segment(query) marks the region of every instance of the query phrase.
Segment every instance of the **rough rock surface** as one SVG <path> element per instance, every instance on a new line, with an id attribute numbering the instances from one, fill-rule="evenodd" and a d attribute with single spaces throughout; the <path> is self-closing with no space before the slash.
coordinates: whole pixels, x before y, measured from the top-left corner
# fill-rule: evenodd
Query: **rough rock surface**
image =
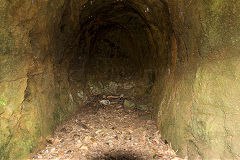
<path id="1" fill-rule="evenodd" d="M 155 95 L 155 103 L 158 107 L 158 125 L 163 137 L 172 143 L 174 149 L 178 149 L 183 155 L 188 155 L 189 159 L 240 159 L 240 153 L 238 140 L 240 135 L 240 126 L 238 125 L 240 110 L 239 106 L 240 102 L 237 93 L 239 90 L 239 72 L 240 32 L 238 28 L 240 28 L 240 1 L 236 0 L 185 1 L 171 0 L 167 1 L 174 32 L 172 39 L 170 56 L 173 58 L 169 69 L 170 73 L 165 82 L 165 89 L 162 90 L 162 99 Z M 156 87 L 155 91 L 159 93 L 159 84 L 156 83 Z"/>
<path id="2" fill-rule="evenodd" d="M 133 99 L 139 101 L 143 104 L 153 104 L 153 113 L 162 136 L 182 155 L 186 155 L 191 159 L 239 159 L 240 153 L 240 147 L 238 141 L 240 131 L 239 120 L 239 88 L 240 16 L 240 0 L 201 0 L 197 1 L 189 0 L 108 0 L 43 0 L 1 0 L 0 7 L 0 159 L 25 159 L 45 142 L 45 137 L 53 133 L 56 126 L 74 113 L 98 94 L 124 93 Z"/>

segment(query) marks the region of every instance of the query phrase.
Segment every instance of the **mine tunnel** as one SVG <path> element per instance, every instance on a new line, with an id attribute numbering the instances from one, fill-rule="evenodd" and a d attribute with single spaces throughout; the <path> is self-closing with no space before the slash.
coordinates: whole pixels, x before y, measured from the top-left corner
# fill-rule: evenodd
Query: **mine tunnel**
<path id="1" fill-rule="evenodd" d="M 30 0 L 2 0 L 0 4 L 0 128 L 0 160 L 33 158 L 38 159 L 49 159 L 45 157 L 35 156 L 44 146 L 65 143 L 68 139 L 52 139 L 54 132 L 77 137 L 76 143 L 82 143 L 78 147 L 78 151 L 85 150 L 89 148 L 84 141 L 95 144 L 98 135 L 105 133 L 107 135 L 118 130 L 123 135 L 123 130 L 119 129 L 122 118 L 126 117 L 130 118 L 125 124 L 136 126 L 146 123 L 150 128 L 139 127 L 132 129 L 131 133 L 142 136 L 147 133 L 154 134 L 154 138 L 147 139 L 155 144 L 163 144 L 169 154 L 171 146 L 174 153 L 169 159 L 224 159 L 240 159 L 240 145 L 239 141 L 240 131 L 240 98 L 239 94 L 240 86 L 240 59 L 239 55 L 240 47 L 240 0 L 181 1 L 175 0 Z M 111 115 L 119 123 L 107 130 L 92 128 L 85 124 L 95 123 L 101 125 Z M 116 159 L 141 159 L 137 152 L 130 155 L 126 150 L 130 147 L 125 146 L 124 150 L 115 151 Z M 151 159 L 164 159 L 164 154 L 150 146 L 153 151 Z M 75 124 L 81 122 L 82 130 L 68 131 L 69 125 L 73 120 Z M 94 129 L 95 138 L 92 134 L 79 139 L 80 134 L 89 132 Z M 59 156 L 70 155 L 75 151 L 69 149 L 65 152 L 59 152 Z M 44 153 L 57 153 L 56 148 L 45 148 Z M 149 118 L 138 122 L 136 116 L 142 114 Z M 94 112 L 93 116 L 89 116 L 86 109 L 89 105 Z M 133 142 L 137 137 L 127 137 L 126 141 Z M 121 137 L 116 135 L 114 141 L 120 141 Z M 117 100 L 116 105 L 111 105 L 113 100 Z M 130 116 L 126 114 L 127 110 L 132 111 Z M 114 155 L 109 154 L 109 159 L 114 159 Z M 98 114 L 101 119 L 93 119 Z M 109 147 L 111 142 L 105 142 Z M 119 114 L 120 109 L 124 115 Z M 145 149 L 150 147 L 143 145 Z"/>
<path id="2" fill-rule="evenodd" d="M 71 85 L 73 99 L 79 99 L 79 101 L 87 100 L 88 97 L 106 94 L 122 94 L 136 101 L 145 101 L 145 104 L 151 102 L 150 95 L 155 79 L 155 74 L 157 74 L 157 67 L 161 70 L 166 70 L 167 62 L 168 43 L 170 35 L 169 15 L 166 6 L 158 2 L 158 6 L 153 9 L 160 10 L 162 15 L 158 20 L 146 17 L 142 13 L 155 14 L 149 12 L 149 8 L 146 6 L 144 11 L 140 12 L 131 2 L 113 2 L 109 1 L 103 2 L 94 2 L 90 1 L 83 6 L 80 14 L 78 27 L 74 33 L 72 26 L 68 26 L 69 15 L 62 18 L 59 26 L 64 38 L 70 35 L 75 35 L 64 41 L 60 39 L 61 43 L 66 41 L 72 48 L 66 45 L 66 50 L 63 49 L 63 53 L 59 57 L 59 62 L 68 61 L 68 67 L 67 69 L 69 81 Z M 157 31 L 154 31 L 149 21 L 156 24 Z M 157 41 L 161 37 L 162 41 Z M 158 26 L 157 21 L 161 22 Z M 147 15 L 151 17 L 155 16 Z"/>

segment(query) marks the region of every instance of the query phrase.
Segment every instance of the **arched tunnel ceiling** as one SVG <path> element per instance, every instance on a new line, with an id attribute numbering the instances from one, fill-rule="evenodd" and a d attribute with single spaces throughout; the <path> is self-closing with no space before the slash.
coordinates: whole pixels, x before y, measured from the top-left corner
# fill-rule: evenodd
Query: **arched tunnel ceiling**
<path id="1" fill-rule="evenodd" d="M 67 11 L 63 17 L 61 21 L 61 26 L 60 28 L 61 32 L 65 33 L 65 38 L 73 34 L 67 41 L 71 43 L 78 43 L 80 50 L 85 54 L 87 53 L 86 48 L 94 48 L 95 42 L 100 39 L 104 39 L 105 35 L 110 32 L 114 32 L 117 30 L 121 30 L 123 36 L 128 35 L 123 38 L 126 39 L 135 45 L 135 48 L 139 48 L 147 45 L 149 49 L 149 53 L 144 53 L 150 55 L 154 58 L 158 58 L 163 59 L 163 63 L 167 63 L 165 60 L 167 59 L 166 48 L 169 38 L 169 33 L 171 29 L 170 23 L 169 23 L 167 7 L 159 0 L 155 0 L 151 2 L 147 1 L 131 1 L 115 0 L 103 1 L 89 0 L 87 1 L 71 1 L 67 2 L 66 7 Z M 74 28 L 69 24 L 70 19 L 76 23 Z M 72 37 L 76 37 L 75 39 L 71 39 Z M 139 55 L 141 52 L 137 51 Z M 135 56 L 135 60 L 137 55 L 132 55 Z"/>
<path id="2" fill-rule="evenodd" d="M 121 26 L 123 26 L 133 24 L 134 21 L 143 25 L 148 25 L 146 15 L 144 15 L 144 12 L 150 12 L 150 8 L 146 5 L 143 13 L 142 14 L 142 10 L 131 1 L 96 1 L 90 0 L 84 4 L 80 12 L 82 13 L 80 16 L 80 21 L 89 21 L 87 22 L 94 20 L 100 21 L 103 23 L 114 23 L 121 24 Z M 143 8 L 143 6 L 140 7 Z"/>
<path id="3" fill-rule="evenodd" d="M 155 0 L 150 2 L 146 0 L 142 1 L 137 1 L 133 0 L 129 1 L 120 0 L 98 1 L 94 0 L 82 1 L 75 0 L 66 2 L 66 7 L 67 9 L 71 8 L 65 14 L 62 21 L 67 21 L 62 23 L 61 28 L 62 32 L 67 26 L 69 21 L 74 21 L 78 23 L 74 25 L 79 27 L 79 31 L 78 35 L 84 35 L 87 31 L 89 36 L 93 35 L 97 32 L 106 26 L 107 27 L 118 27 L 124 30 L 128 30 L 130 35 L 134 31 L 141 30 L 139 29 L 145 30 L 151 34 L 155 34 L 154 31 L 159 30 L 163 30 L 159 32 L 163 32 L 171 27 L 168 18 L 169 18 L 167 6 L 159 0 Z M 71 32 L 71 26 L 68 27 L 69 32 Z M 66 15 L 71 14 L 71 17 Z"/>
<path id="4" fill-rule="evenodd" d="M 88 1 L 88 3 L 83 6 L 83 10 L 81 11 L 79 24 L 81 32 L 80 35 L 87 35 L 87 37 L 83 37 L 82 42 L 86 42 L 86 38 L 89 39 L 90 37 L 90 48 L 94 48 L 95 45 L 101 40 L 109 41 L 113 46 L 117 46 L 119 48 L 128 48 L 135 47 L 136 53 L 141 54 L 141 53 L 138 49 L 137 45 L 140 46 L 139 42 L 142 43 L 146 43 L 147 38 L 148 39 L 146 31 L 148 30 L 146 20 L 139 12 L 128 3 L 115 1 L 111 2 L 111 1 L 102 2 L 102 3 L 92 1 Z M 116 39 L 121 39 L 127 41 L 131 45 L 125 46 L 118 46 L 119 42 L 113 39 L 107 39 L 106 34 L 112 33 L 112 37 L 119 37 Z M 131 59 L 136 61 L 140 55 L 128 53 Z M 134 63 L 140 63 L 139 61 Z M 89 54 L 94 54 L 93 52 Z"/>

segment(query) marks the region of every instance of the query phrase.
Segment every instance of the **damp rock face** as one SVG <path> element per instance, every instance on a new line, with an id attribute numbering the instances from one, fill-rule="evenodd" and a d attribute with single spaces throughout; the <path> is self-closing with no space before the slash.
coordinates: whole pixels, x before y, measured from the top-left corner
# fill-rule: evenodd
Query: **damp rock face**
<path id="1" fill-rule="evenodd" d="M 131 0 L 127 1 L 101 0 L 47 0 L 43 1 L 33 0 L 16 1 L 2 0 L 0 4 L 0 127 L 0 159 L 24 159 L 37 150 L 45 141 L 45 137 L 51 134 L 57 125 L 68 118 L 96 96 L 103 95 L 124 94 L 132 102 L 140 106 L 153 106 L 153 114 L 163 137 L 183 156 L 188 156 L 189 159 L 239 159 L 240 151 L 238 140 L 240 132 L 239 120 L 240 114 L 240 101 L 239 97 L 240 83 L 239 79 L 240 61 L 239 52 L 240 30 L 240 0 L 185 1 L 171 0 L 162 1 L 156 0 Z"/>
<path id="2" fill-rule="evenodd" d="M 240 135 L 239 116 L 239 109 L 240 100 L 237 94 L 239 90 L 239 64 L 240 60 L 239 55 L 240 48 L 239 41 L 239 33 L 240 21 L 239 13 L 240 3 L 237 1 L 227 1 L 223 0 L 215 1 L 200 1 L 196 2 L 172 0 L 174 1 L 167 1 L 173 29 L 174 33 L 171 39 L 171 49 L 168 55 L 172 56 L 172 61 L 169 67 L 170 73 L 164 84 L 167 86 L 163 89 L 162 98 L 155 96 L 156 106 L 160 106 L 156 110 L 158 118 L 158 124 L 163 136 L 172 144 L 174 148 L 179 150 L 183 155 L 187 155 L 191 159 L 239 159 L 239 144 L 237 139 Z M 155 92 L 159 92 L 158 84 L 156 84 Z"/>

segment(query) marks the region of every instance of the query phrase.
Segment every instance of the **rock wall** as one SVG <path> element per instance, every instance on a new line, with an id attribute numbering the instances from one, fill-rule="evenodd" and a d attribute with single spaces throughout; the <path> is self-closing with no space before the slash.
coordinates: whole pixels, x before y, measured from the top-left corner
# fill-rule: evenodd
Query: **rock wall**
<path id="1" fill-rule="evenodd" d="M 65 118 L 68 111 L 67 105 L 69 100 L 67 87 L 63 88 L 66 84 L 63 68 L 60 73 L 61 78 L 57 78 L 58 66 L 53 64 L 56 60 L 56 54 L 61 48 L 56 49 L 56 44 L 53 39 L 55 25 L 58 25 L 61 17 L 59 15 L 64 8 L 64 1 L 7 1 L 3 0 L 0 5 L 0 41 L 1 45 L 0 50 L 0 99 L 6 103 L 0 106 L 0 159 L 23 159 L 31 153 L 35 151 L 44 140 L 46 136 L 52 133 L 56 125 Z M 61 103 L 64 98 L 65 101 Z"/>
<path id="2" fill-rule="evenodd" d="M 239 159 L 239 145 L 238 141 L 240 127 L 238 123 L 240 113 L 239 108 L 240 100 L 238 94 L 240 88 L 239 81 L 240 20 L 240 0 L 202 0 L 198 1 L 174 0 L 158 1 L 160 0 L 102 1 L 74 0 L 69 1 L 61 0 L 47 0 L 43 1 L 31 0 L 2 0 L 0 4 L 0 125 L 0 159 L 24 159 L 41 146 L 46 136 L 51 134 L 56 126 L 71 115 L 89 99 L 85 89 L 86 85 L 99 93 L 99 86 L 95 86 L 101 82 L 100 91 L 116 88 L 116 84 L 111 82 L 118 81 L 123 84 L 116 83 L 124 88 L 125 80 L 121 78 L 121 74 L 132 73 L 137 73 L 134 83 L 136 92 L 140 97 L 144 95 L 151 96 L 154 109 L 153 114 L 158 122 L 158 126 L 164 138 L 183 156 L 187 156 L 191 159 Z M 132 61 L 122 59 L 110 57 L 119 56 L 120 52 Z M 102 73 L 110 71 L 112 76 L 107 77 Z M 126 86 L 132 86 L 129 80 Z M 107 79 L 109 83 L 103 84 Z M 109 56 L 112 60 L 108 63 Z"/>
<path id="3" fill-rule="evenodd" d="M 166 85 L 162 98 L 154 101 L 158 107 L 158 124 L 164 138 L 171 142 L 172 146 L 180 152 L 183 156 L 187 156 L 191 159 L 239 159 L 240 157 L 238 138 L 240 135 L 240 126 L 238 125 L 240 110 L 239 106 L 240 102 L 238 93 L 239 89 L 239 71 L 239 55 L 240 47 L 239 43 L 240 11 L 240 2 L 235 0 L 228 1 L 224 0 L 198 1 L 168 1 L 169 11 L 171 18 L 174 33 L 172 37 L 172 43 L 171 51 L 172 61 L 169 69 L 171 73 L 165 80 Z"/>

